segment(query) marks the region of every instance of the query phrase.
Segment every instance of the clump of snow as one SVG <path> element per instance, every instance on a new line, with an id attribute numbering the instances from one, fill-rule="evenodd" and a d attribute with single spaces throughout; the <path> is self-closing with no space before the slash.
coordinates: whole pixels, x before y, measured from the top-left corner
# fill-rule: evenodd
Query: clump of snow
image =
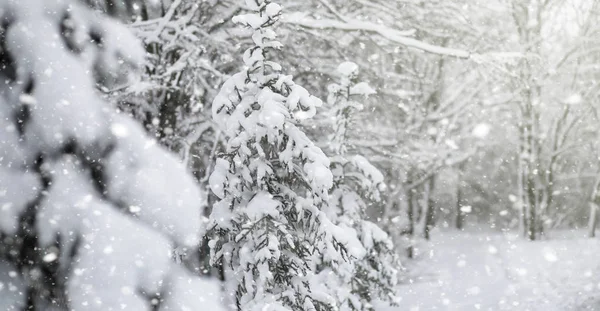
<path id="1" fill-rule="evenodd" d="M 105 167 L 108 183 L 108 196 L 129 206 L 137 206 L 139 210 L 135 215 L 145 221 L 154 225 L 183 245 L 191 246 L 198 243 L 201 230 L 201 208 L 203 201 L 201 193 L 193 179 L 175 157 L 162 150 L 159 146 L 146 143 L 150 139 L 146 137 L 141 128 L 131 120 L 120 116 L 116 119 L 119 125 L 127 128 L 128 135 L 122 137 L 116 144 L 116 149 L 108 158 Z"/>
<path id="2" fill-rule="evenodd" d="M 268 16 L 272 18 L 273 18 L 280 14 L 282 9 L 280 5 L 276 3 L 270 3 L 266 5 L 265 11 L 267 15 Z"/>
<path id="3" fill-rule="evenodd" d="M 368 249 L 372 249 L 376 247 L 375 243 L 382 243 L 391 249 L 393 246 L 388 234 L 384 231 L 377 225 L 371 222 L 365 221 L 362 230 L 361 235 L 361 240 L 364 246 Z"/>
<path id="4" fill-rule="evenodd" d="M 229 162 L 224 159 L 220 158 L 216 160 L 215 167 L 209 178 L 209 185 L 212 191 L 218 198 L 223 199 L 225 195 L 225 189 L 227 185 L 227 176 L 229 169 Z"/>
<path id="5" fill-rule="evenodd" d="M 543 256 L 546 261 L 550 262 L 554 262 L 558 261 L 557 253 L 556 252 L 553 248 L 548 247 L 544 247 L 546 248 L 543 248 Z"/>
<path id="6" fill-rule="evenodd" d="M 377 93 L 374 89 L 370 87 L 368 83 L 364 82 L 354 83 L 352 82 L 359 76 L 359 68 L 357 64 L 353 62 L 343 62 L 338 66 L 337 71 L 340 76 L 340 85 L 333 84 L 328 87 L 330 92 L 334 91 L 334 92 L 341 88 L 342 89 L 349 88 L 349 95 L 361 95 L 366 96 L 371 95 Z"/>
<path id="7" fill-rule="evenodd" d="M 466 213 L 471 213 L 472 211 L 472 206 L 468 205 L 464 205 L 460 207 L 461 212 Z"/>
<path id="8" fill-rule="evenodd" d="M 103 103 L 96 97 L 88 96 L 96 91 L 92 88 L 95 84 L 84 63 L 73 57 L 61 40 L 60 36 L 55 35 L 58 21 L 53 20 L 52 16 L 38 18 L 46 14 L 41 10 L 53 8 L 57 5 L 53 1 L 45 5 L 38 5 L 16 6 L 17 10 L 24 9 L 16 14 L 20 17 L 6 34 L 6 41 L 12 43 L 7 46 L 7 51 L 13 55 L 17 55 L 15 62 L 21 74 L 17 79 L 31 84 L 34 92 L 31 96 L 35 104 L 29 104 L 31 122 L 25 129 L 25 139 L 35 151 L 39 152 L 43 150 L 56 150 L 66 143 L 71 138 L 78 137 L 83 147 L 91 146 L 100 137 L 110 137 L 107 128 L 109 118 Z M 60 72 L 64 75 L 61 83 L 56 83 L 57 79 L 44 73 L 49 68 L 54 72 Z M 78 81 L 79 87 L 75 88 L 70 84 L 63 81 Z M 38 51 L 42 51 L 50 57 L 38 57 Z M 85 105 L 86 109 L 73 109 L 77 105 Z M 25 83 L 18 91 L 24 90 Z M 30 31 L 32 27 L 37 31 Z"/>
<path id="9" fill-rule="evenodd" d="M 221 295 L 221 283 L 214 279 L 199 278 L 179 267 L 176 267 L 170 271 L 167 286 L 166 297 L 160 306 L 160 311 L 184 311 L 207 310 L 216 311 L 225 310 Z"/>
<path id="10" fill-rule="evenodd" d="M 281 6 L 275 3 L 271 3 L 266 1 L 256 1 L 246 0 L 246 4 L 250 9 L 262 13 L 260 14 L 246 14 L 234 16 L 231 20 L 235 23 L 250 27 L 256 30 L 262 30 L 265 24 L 271 21 L 277 20 L 282 10 Z"/>
<path id="11" fill-rule="evenodd" d="M 372 88 L 365 82 L 361 82 L 356 84 L 350 88 L 350 94 L 353 95 L 362 95 L 366 97 L 370 95 L 376 94 L 376 91 Z"/>
<path id="12" fill-rule="evenodd" d="M 77 258 L 68 286 L 68 294 L 74 306 L 81 310 L 105 310 L 113 306 L 119 306 L 123 308 L 135 310 L 143 310 L 147 308 L 147 298 L 141 293 L 146 293 L 150 296 L 159 294 L 162 290 L 163 280 L 168 276 L 171 265 L 170 243 L 160 234 L 148 227 L 136 225 L 133 220 L 121 215 L 111 207 L 98 202 L 90 202 L 90 213 L 81 215 L 85 221 L 81 230 L 81 243 L 83 247 L 77 252 Z"/>
<path id="13" fill-rule="evenodd" d="M 360 171 L 364 174 L 366 178 L 363 182 L 368 182 L 369 184 L 378 185 L 384 182 L 384 177 L 382 173 L 364 157 L 359 155 L 355 155 L 352 159 L 352 164 Z"/>
<path id="14" fill-rule="evenodd" d="M 564 102 L 569 105 L 576 105 L 581 104 L 581 103 L 583 100 L 582 96 L 579 94 L 573 94 L 566 98 Z"/>
<path id="15" fill-rule="evenodd" d="M 491 130 L 491 128 L 489 124 L 483 123 L 479 123 L 481 124 L 478 124 L 473 128 L 472 135 L 478 138 L 482 139 L 488 136 Z"/>
<path id="16" fill-rule="evenodd" d="M 343 62 L 338 66 L 337 70 L 339 74 L 343 77 L 352 77 L 358 75 L 359 69 L 358 65 L 356 63 L 352 62 Z"/>
<path id="17" fill-rule="evenodd" d="M 128 82 L 138 80 L 135 76 L 137 70 L 145 60 L 145 51 L 141 43 L 125 25 L 114 22 L 108 18 L 104 17 L 89 19 L 93 22 L 88 27 L 90 28 L 103 38 L 103 48 L 96 57 L 94 69 L 104 77 L 102 83 L 104 88 L 117 88 L 127 84 Z"/>
<path id="18" fill-rule="evenodd" d="M 48 192 L 37 216 L 36 226 L 39 234 L 39 238 L 41 246 L 46 246 L 53 243 L 57 235 L 64 237 L 62 241 L 67 249 L 74 243 L 80 232 L 82 220 L 92 215 L 92 207 L 94 199 L 94 190 L 87 180 L 84 169 L 79 165 L 81 164 L 74 156 L 64 156 L 60 161 L 47 168 L 49 174 L 52 174 L 53 186 Z"/>
<path id="19" fill-rule="evenodd" d="M 458 150 L 459 148 L 459 147 L 454 140 L 450 139 L 446 139 L 444 142 L 447 146 L 454 150 Z"/>
<path id="20" fill-rule="evenodd" d="M 280 215 L 278 209 L 282 203 L 272 198 L 274 196 L 266 192 L 258 192 L 252 199 L 248 204 L 245 209 L 245 213 L 251 221 L 257 221 L 267 216 L 276 218 Z"/>

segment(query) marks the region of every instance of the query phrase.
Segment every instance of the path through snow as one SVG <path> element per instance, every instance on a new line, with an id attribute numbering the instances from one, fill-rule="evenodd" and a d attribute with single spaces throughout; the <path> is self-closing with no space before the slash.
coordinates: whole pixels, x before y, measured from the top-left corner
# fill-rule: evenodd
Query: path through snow
<path id="1" fill-rule="evenodd" d="M 525 241 L 513 235 L 497 233 L 465 232 L 451 232 L 438 232 L 429 245 L 420 252 L 418 259 L 408 264 L 410 275 L 399 288 L 401 299 L 399 308 L 377 308 L 386 311 L 406 310 L 415 311 L 444 310 L 530 310 L 534 311 L 573 310 L 600 310 L 600 241 L 594 239 L 578 238 L 564 236 L 556 236 L 549 240 L 532 242 Z M 578 231 L 577 235 L 584 235 Z"/>

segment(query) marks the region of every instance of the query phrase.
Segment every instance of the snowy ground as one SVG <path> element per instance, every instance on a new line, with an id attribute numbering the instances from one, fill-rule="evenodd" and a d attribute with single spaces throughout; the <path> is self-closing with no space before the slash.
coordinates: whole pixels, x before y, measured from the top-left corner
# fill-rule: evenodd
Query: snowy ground
<path id="1" fill-rule="evenodd" d="M 413 311 L 446 310 L 600 310 L 600 240 L 583 238 L 584 233 L 579 231 L 558 234 L 554 234 L 552 238 L 544 241 L 528 242 L 511 234 L 471 232 L 437 232 L 429 246 L 420 252 L 419 259 L 407 264 L 411 274 L 400 288 L 401 302 L 398 308 L 377 308 L 383 311 L 409 310 Z"/>

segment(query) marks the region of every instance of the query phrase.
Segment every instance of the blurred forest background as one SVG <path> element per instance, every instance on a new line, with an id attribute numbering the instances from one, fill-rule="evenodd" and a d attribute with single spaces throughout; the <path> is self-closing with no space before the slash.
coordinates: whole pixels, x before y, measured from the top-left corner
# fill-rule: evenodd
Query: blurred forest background
<path id="1" fill-rule="evenodd" d="M 412 245 L 428 238 L 433 228 L 464 227 L 484 225 L 501 230 L 519 230 L 528 240 L 544 239 L 548 230 L 588 227 L 593 236 L 600 197 L 599 122 L 598 118 L 600 41 L 599 5 L 597 1 L 555 0 L 429 1 L 417 0 L 281 0 L 285 13 L 278 31 L 283 46 L 276 57 L 287 71 L 313 94 L 324 99 L 328 97 L 328 85 L 338 80 L 336 69 L 344 61 L 353 61 L 360 67 L 360 80 L 368 82 L 377 93 L 368 97 L 347 130 L 348 148 L 363 155 L 386 175 L 382 201 L 369 206 L 370 217 L 384 227 L 410 257 Z M 223 81 L 243 65 L 238 56 L 251 42 L 250 33 L 231 24 L 231 17 L 245 10 L 240 1 L 228 0 L 84 0 L 97 9 L 125 22 L 146 45 L 147 62 L 142 81 L 101 90 L 122 110 L 130 113 L 166 146 L 176 152 L 205 188 L 223 138 L 210 117 L 211 103 Z M 322 147 L 330 144 L 329 135 L 336 124 L 326 104 L 307 133 Z M 209 197 L 205 208 L 207 215 L 215 198 Z"/>

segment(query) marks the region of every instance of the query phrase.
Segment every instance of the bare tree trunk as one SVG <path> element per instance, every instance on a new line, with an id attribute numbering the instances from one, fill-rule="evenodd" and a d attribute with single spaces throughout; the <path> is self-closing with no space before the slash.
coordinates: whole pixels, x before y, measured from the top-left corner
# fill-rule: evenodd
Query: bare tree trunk
<path id="1" fill-rule="evenodd" d="M 414 256 L 414 249 L 413 245 L 414 241 L 414 229 L 415 215 L 413 195 L 413 189 L 406 190 L 407 208 L 408 226 L 407 230 L 407 234 L 409 242 L 407 249 L 407 257 L 412 259 Z"/>
<path id="2" fill-rule="evenodd" d="M 597 175 L 591 197 L 590 204 L 590 216 L 588 226 L 588 236 L 591 238 L 595 237 L 595 234 L 597 219 L 598 210 L 600 205 L 600 171 Z"/>
<path id="3" fill-rule="evenodd" d="M 537 138 L 539 118 L 538 114 L 535 110 L 535 103 L 539 101 L 540 88 L 536 85 L 528 88 L 524 91 L 525 106 L 524 113 L 525 157 L 525 166 L 523 172 L 527 175 L 524 179 L 525 187 L 525 193 L 527 197 L 526 203 L 528 211 L 528 234 L 527 236 L 529 240 L 535 240 L 538 235 L 539 221 L 538 213 L 541 200 L 539 193 L 538 185 L 540 157 L 540 150 Z M 531 71 L 531 65 L 527 63 L 528 70 Z"/>
<path id="4" fill-rule="evenodd" d="M 435 175 L 433 175 L 425 185 L 426 190 L 425 192 L 426 196 L 424 199 L 425 209 L 424 218 L 424 227 L 423 233 L 426 240 L 430 240 L 430 233 L 434 226 L 435 208 L 433 200 L 433 192 L 435 184 Z"/>
<path id="5" fill-rule="evenodd" d="M 521 97 L 519 108 L 521 118 L 520 131 L 521 138 L 520 154 L 522 181 L 522 196 L 525 210 L 523 221 L 523 226 L 528 240 L 535 240 L 537 235 L 538 221 L 538 209 L 541 201 L 538 194 L 536 179 L 540 169 L 539 156 L 541 150 L 537 141 L 539 132 L 539 112 L 535 109 L 539 109 L 541 87 L 534 74 L 539 66 L 538 60 L 533 58 L 522 58 L 519 65 Z M 519 41 L 526 52 L 535 55 L 540 55 L 540 48 L 537 42 L 541 37 L 542 13 L 546 6 L 538 0 L 511 2 L 514 21 L 519 35 Z"/>
<path id="6" fill-rule="evenodd" d="M 455 225 L 456 229 L 461 230 L 463 229 L 465 217 L 464 213 L 462 210 L 462 208 L 465 204 L 463 196 L 463 188 L 465 184 L 463 180 L 464 176 L 464 172 L 465 162 L 459 164 L 458 169 L 456 188 L 456 208 Z"/>
<path id="7" fill-rule="evenodd" d="M 525 146 L 524 148 L 525 140 L 525 133 L 523 121 L 523 118 L 521 118 L 521 123 L 519 126 L 519 140 L 518 169 L 518 180 L 517 178 L 518 197 L 517 201 L 519 212 L 519 230 L 525 239 L 527 236 L 528 231 L 527 220 L 527 199 L 524 192 L 525 184 L 525 167 L 524 162 Z"/>
<path id="8" fill-rule="evenodd" d="M 417 198 L 415 206 L 418 208 L 418 220 L 416 223 L 416 229 L 419 234 L 422 234 L 423 238 L 425 232 L 427 213 L 428 215 L 429 204 L 427 203 L 429 196 L 429 183 L 427 180 L 423 185 L 421 193 L 419 198 Z"/>
<path id="9" fill-rule="evenodd" d="M 588 227 L 588 237 L 593 238 L 595 237 L 596 226 L 597 220 L 598 205 L 594 202 L 590 202 L 590 213 Z"/>
<path id="10" fill-rule="evenodd" d="M 530 102 L 526 103 L 524 133 L 524 154 L 525 158 L 524 160 L 523 175 L 524 173 L 523 181 L 525 199 L 524 204 L 526 208 L 526 235 L 529 240 L 535 240 L 536 236 L 536 208 L 537 202 L 533 167 L 535 164 L 533 157 L 534 149 L 533 144 L 532 121 L 530 113 L 532 108 Z M 527 97 L 531 97 L 530 93 Z"/>
<path id="11" fill-rule="evenodd" d="M 539 208 L 537 217 L 538 221 L 538 226 L 537 231 L 538 239 L 542 239 L 545 235 L 545 231 L 544 224 L 547 218 L 548 205 L 550 204 L 551 196 L 547 191 L 552 191 L 549 186 L 545 185 L 544 189 L 539 201 Z"/>
<path id="12" fill-rule="evenodd" d="M 536 203 L 535 186 L 533 178 L 530 176 L 528 176 L 527 184 L 528 206 L 528 225 L 529 223 L 528 230 L 528 239 L 532 241 L 536 239 Z"/>
<path id="13" fill-rule="evenodd" d="M 462 230 L 464 225 L 464 220 L 465 216 L 462 210 L 463 204 L 463 199 L 462 188 L 460 184 L 457 185 L 456 202 L 456 206 L 455 211 L 456 209 L 455 224 L 455 228 L 459 230 Z"/>
<path id="14" fill-rule="evenodd" d="M 520 225 L 521 233 L 525 239 L 528 235 L 529 228 L 528 217 L 528 210 L 529 205 L 527 197 L 524 190 L 525 188 L 525 182 L 526 174 L 523 167 L 520 169 L 519 176 L 520 181 L 519 190 L 519 201 L 520 221 Z"/>

